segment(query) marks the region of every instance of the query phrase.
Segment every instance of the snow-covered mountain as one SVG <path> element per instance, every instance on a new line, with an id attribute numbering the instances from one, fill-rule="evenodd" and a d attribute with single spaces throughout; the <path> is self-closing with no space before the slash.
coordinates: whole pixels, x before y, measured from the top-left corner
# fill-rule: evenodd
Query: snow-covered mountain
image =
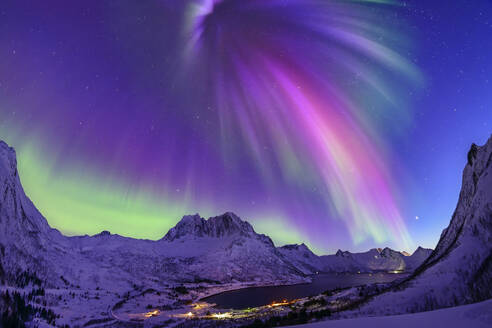
<path id="1" fill-rule="evenodd" d="M 330 271 L 359 271 L 363 272 L 405 270 L 406 267 L 404 259 L 404 255 L 399 252 L 392 250 L 389 248 L 384 248 L 383 250 L 379 249 L 372 249 L 366 252 L 360 253 L 353 253 L 346 251 L 344 252 L 340 250 L 334 255 L 323 256 L 323 260 L 325 265 L 325 270 Z"/>
<path id="2" fill-rule="evenodd" d="M 316 272 L 323 271 L 323 267 L 324 267 L 322 259 L 311 251 L 304 243 L 300 244 L 301 245 L 295 244 L 287 245 L 277 248 L 279 252 L 283 255 L 285 259 L 305 274 L 315 274 Z"/>
<path id="3" fill-rule="evenodd" d="M 303 274 L 294 267 L 283 260 L 268 237 L 256 233 L 250 225 L 232 213 L 225 214 L 206 220 L 197 215 L 186 216 L 159 241 L 140 240 L 123 237 L 105 232 L 94 236 L 70 237 L 70 245 L 91 262 L 111 267 L 112 271 L 107 274 L 108 278 L 125 273 L 128 283 L 151 282 L 155 284 L 164 283 L 194 281 L 216 281 L 220 282 L 243 281 L 254 281 L 266 283 L 278 281 L 294 282 L 303 280 Z M 92 268 L 92 275 L 99 275 L 102 271 Z"/>
<path id="4" fill-rule="evenodd" d="M 210 218 L 206 220 L 197 215 L 191 216 L 186 216 L 159 241 L 159 246 L 168 258 L 188 258 L 188 264 L 180 269 L 190 274 L 211 280 L 228 281 L 255 281 L 298 280 L 304 276 L 302 272 L 285 260 L 277 250 L 269 237 L 256 233 L 251 225 L 231 212 L 222 215 Z"/>
<path id="5" fill-rule="evenodd" d="M 0 242 L 0 279 L 12 279 L 15 273 L 30 270 L 46 276 L 53 275 L 53 268 L 45 265 L 45 260 L 53 256 L 61 259 L 65 256 L 60 245 L 63 238 L 58 231 L 50 228 L 47 222 L 24 193 L 20 183 L 17 167 L 15 151 L 6 144 L 0 140 Z"/>
<path id="6" fill-rule="evenodd" d="M 442 233 L 439 241 L 435 249 L 410 278 L 403 283 L 399 283 L 387 292 L 374 298 L 371 302 L 364 307 L 363 311 L 369 313 L 401 313 L 409 311 L 418 311 L 469 303 L 492 298 L 492 136 L 485 145 L 480 147 L 473 144 L 468 154 L 468 160 L 463 173 L 462 185 L 457 206 L 449 225 Z"/>
<path id="7" fill-rule="evenodd" d="M 55 287 L 69 285 L 90 288 L 98 286 L 112 286 L 116 289 L 137 285 L 152 287 L 175 282 L 198 281 L 239 282 L 252 281 L 260 283 L 290 283 L 304 281 L 304 274 L 282 257 L 269 237 L 256 233 L 251 225 L 232 213 L 228 213 L 206 220 L 197 215 L 186 216 L 159 241 L 139 240 L 112 234 L 106 231 L 94 236 L 65 237 L 59 231 L 50 228 L 46 220 L 35 207 L 23 191 L 17 170 L 15 151 L 0 141 L 0 278 L 13 283 L 21 275 L 29 275 L 28 270 Z"/>
<path id="8" fill-rule="evenodd" d="M 429 257 L 433 250 L 431 249 L 423 248 L 419 246 L 414 252 L 414 253 L 409 256 L 405 256 L 404 258 L 406 265 L 406 270 L 409 271 L 413 271 L 418 267 Z"/>

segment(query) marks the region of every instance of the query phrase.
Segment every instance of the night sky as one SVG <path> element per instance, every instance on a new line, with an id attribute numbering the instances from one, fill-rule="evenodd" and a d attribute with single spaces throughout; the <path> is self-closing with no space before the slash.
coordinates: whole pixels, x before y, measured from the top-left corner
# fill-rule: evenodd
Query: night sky
<path id="1" fill-rule="evenodd" d="M 0 138 L 16 148 L 21 179 L 26 192 L 52 226 L 67 234 L 93 234 L 105 230 L 131 237 L 159 239 L 185 214 L 199 213 L 206 217 L 232 211 L 251 222 L 257 231 L 270 235 L 277 244 L 304 242 L 321 254 L 343 249 L 358 251 L 385 246 L 412 251 L 419 245 L 434 247 L 456 204 L 467 153 L 471 143 L 483 144 L 492 133 L 492 4 L 489 0 L 423 1 L 266 0 L 42 1 L 6 0 L 0 6 Z"/>

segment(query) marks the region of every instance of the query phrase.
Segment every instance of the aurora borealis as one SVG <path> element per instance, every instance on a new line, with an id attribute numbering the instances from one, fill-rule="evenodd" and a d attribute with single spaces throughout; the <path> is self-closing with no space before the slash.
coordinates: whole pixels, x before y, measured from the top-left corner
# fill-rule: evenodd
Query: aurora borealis
<path id="1" fill-rule="evenodd" d="M 469 143 L 484 140 L 490 135 L 490 112 L 486 100 L 478 100 L 486 88 L 485 77 L 492 69 L 484 57 L 461 58 L 458 47 L 467 54 L 478 52 L 445 25 L 446 17 L 454 15 L 453 9 L 441 9 L 436 1 L 423 4 L 395 1 L 259 0 L 162 0 L 158 1 L 84 1 L 79 3 L 10 1 L 0 10 L 0 137 L 17 149 L 20 175 L 26 192 L 52 225 L 67 234 L 93 234 L 104 230 L 139 238 L 159 239 L 182 215 L 198 212 L 204 217 L 232 210 L 252 223 L 257 231 L 270 235 L 278 243 L 305 242 L 319 252 L 385 246 L 412 251 L 418 244 L 437 241 L 439 230 L 449 218 L 460 182 L 445 180 L 459 175 Z M 477 29 L 490 20 L 470 19 L 477 12 L 491 15 L 490 5 L 485 0 L 454 22 L 460 31 Z M 445 170 L 438 166 L 440 160 L 446 160 Z M 453 73 L 462 71 L 466 78 Z"/>

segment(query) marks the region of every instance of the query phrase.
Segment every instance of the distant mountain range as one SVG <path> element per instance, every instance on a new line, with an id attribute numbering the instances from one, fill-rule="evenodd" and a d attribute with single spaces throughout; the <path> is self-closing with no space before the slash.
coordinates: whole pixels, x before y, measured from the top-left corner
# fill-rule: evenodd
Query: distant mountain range
<path id="1" fill-rule="evenodd" d="M 205 220 L 197 214 L 183 217 L 161 240 L 155 241 L 127 238 L 105 231 L 93 236 L 66 237 L 50 226 L 23 191 L 17 169 L 15 151 L 0 141 L 0 278 L 10 283 L 15 283 L 20 275 L 31 273 L 52 286 L 80 286 L 90 288 L 102 285 L 120 289 L 136 285 L 146 285 L 150 287 L 190 281 L 237 282 L 251 281 L 260 284 L 292 283 L 306 281 L 306 275 L 324 271 L 337 272 L 361 272 L 403 270 L 412 270 L 426 258 L 430 251 L 419 248 L 411 257 L 387 248 L 381 250 L 373 249 L 365 253 L 339 252 L 335 255 L 317 256 L 304 245 L 288 245 L 276 248 L 270 237 L 255 232 L 251 225 L 231 212 Z"/>
<path id="2" fill-rule="evenodd" d="M 277 248 L 285 258 L 305 274 L 312 274 L 318 272 L 366 272 L 387 271 L 410 272 L 417 267 L 431 254 L 432 250 L 419 247 L 410 257 L 402 252 L 395 251 L 389 248 L 375 248 L 363 253 L 354 253 L 339 250 L 333 255 L 316 256 L 305 244 L 299 245 L 288 245 Z"/>

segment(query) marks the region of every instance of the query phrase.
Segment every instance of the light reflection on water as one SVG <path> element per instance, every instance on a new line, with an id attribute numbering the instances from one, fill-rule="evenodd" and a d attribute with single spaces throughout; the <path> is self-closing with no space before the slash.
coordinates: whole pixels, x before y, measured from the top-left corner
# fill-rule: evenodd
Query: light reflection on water
<path id="1" fill-rule="evenodd" d="M 255 287 L 225 292 L 202 299 L 209 304 L 215 303 L 217 308 L 230 309 L 242 309 L 261 306 L 281 300 L 290 300 L 317 295 L 327 290 L 338 288 L 352 287 L 366 284 L 392 282 L 390 281 L 407 276 L 404 274 L 386 273 L 382 273 L 362 274 L 342 273 L 338 274 L 334 273 L 330 273 L 314 275 L 312 283 L 295 285 L 283 286 Z"/>

